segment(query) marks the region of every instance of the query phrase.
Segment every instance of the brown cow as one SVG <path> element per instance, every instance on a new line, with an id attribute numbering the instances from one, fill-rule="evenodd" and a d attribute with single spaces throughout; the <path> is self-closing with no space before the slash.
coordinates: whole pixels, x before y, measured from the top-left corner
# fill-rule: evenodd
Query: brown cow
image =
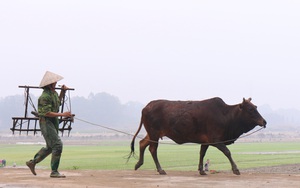
<path id="1" fill-rule="evenodd" d="M 178 144 L 191 143 L 196 143 L 201 144 L 200 157 L 198 170 L 201 175 L 206 175 L 203 169 L 203 160 L 207 150 L 210 145 L 215 147 L 222 151 L 229 160 L 234 174 L 241 175 L 231 156 L 229 149 L 225 146 L 235 142 L 239 136 L 251 130 L 258 125 L 264 127 L 266 126 L 266 121 L 259 113 L 256 106 L 251 103 L 251 97 L 247 100 L 243 99 L 242 103 L 235 105 L 228 105 L 220 98 L 214 98 L 201 101 L 177 101 L 159 100 L 151 101 L 142 111 L 141 121 L 138 129 L 131 142 L 131 155 L 134 154 L 134 142 L 143 124 L 147 132 L 147 136 L 140 141 L 140 155 L 139 160 L 135 166 L 135 171 L 144 163 L 144 152 L 147 146 L 148 146 L 159 174 L 167 174 L 161 167 L 157 157 L 158 139 L 167 136 Z"/>

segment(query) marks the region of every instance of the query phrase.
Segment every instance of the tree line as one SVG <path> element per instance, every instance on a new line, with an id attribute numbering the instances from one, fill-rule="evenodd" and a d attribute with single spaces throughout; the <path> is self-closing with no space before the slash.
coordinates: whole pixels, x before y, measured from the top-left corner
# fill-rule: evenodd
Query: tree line
<path id="1" fill-rule="evenodd" d="M 124 104 L 121 103 L 118 97 L 117 97 L 104 92 L 95 94 L 91 93 L 87 98 L 75 96 L 70 99 L 66 98 L 64 105 L 64 111 L 70 111 L 75 115 L 75 119 L 72 127 L 74 131 L 93 131 L 97 130 L 104 131 L 96 125 L 108 126 L 106 127 L 117 128 L 122 130 L 129 129 L 134 129 L 138 127 L 142 108 L 145 106 L 141 103 L 137 102 L 128 102 Z M 0 100 L 0 131 L 6 131 L 11 129 L 13 123 L 12 117 L 25 117 L 25 97 L 21 95 L 15 95 L 6 97 Z M 35 111 L 37 109 L 37 105 L 38 97 L 30 95 L 32 106 L 29 101 L 27 117 L 34 117 L 31 113 L 31 111 Z M 85 123 L 80 121 L 76 121 L 76 117 L 91 123 Z"/>
<path id="2" fill-rule="evenodd" d="M 138 102 L 128 102 L 124 104 L 120 102 L 119 98 L 107 93 L 103 92 L 95 94 L 91 93 L 87 98 L 77 96 L 70 98 L 72 99 L 67 98 L 64 107 L 65 110 L 70 110 L 70 108 L 75 115 L 75 120 L 73 126 L 73 131 L 91 131 L 93 132 L 98 131 L 107 131 L 95 125 L 101 125 L 117 129 L 129 131 L 135 131 L 138 127 L 141 115 L 141 110 L 146 105 Z M 272 110 L 269 105 L 258 106 L 258 110 L 267 121 L 267 130 L 274 131 L 299 131 L 300 123 L 300 111 L 295 109 L 288 109 Z M 25 113 L 25 97 L 21 95 L 13 95 L 15 96 L 10 96 L 0 99 L 0 131 L 9 132 L 13 124 L 12 117 L 24 117 Z M 29 104 L 27 113 L 29 117 L 33 116 L 30 112 L 36 110 L 33 108 L 37 108 L 37 97 L 31 95 L 32 105 Z M 90 122 L 91 124 L 78 121 L 76 119 L 77 118 Z"/>

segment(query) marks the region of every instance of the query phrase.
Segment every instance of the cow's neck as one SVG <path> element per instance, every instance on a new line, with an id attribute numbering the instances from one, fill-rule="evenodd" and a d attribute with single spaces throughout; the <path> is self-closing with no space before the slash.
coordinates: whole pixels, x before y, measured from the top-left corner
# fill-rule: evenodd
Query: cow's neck
<path id="1" fill-rule="evenodd" d="M 228 129 L 228 139 L 236 139 L 243 134 L 248 132 L 254 128 L 255 126 L 254 124 L 254 126 L 250 123 L 244 120 L 241 116 L 241 112 L 238 105 L 233 105 L 235 106 L 231 106 L 231 107 L 233 111 L 233 115 L 229 121 L 230 121 Z"/>

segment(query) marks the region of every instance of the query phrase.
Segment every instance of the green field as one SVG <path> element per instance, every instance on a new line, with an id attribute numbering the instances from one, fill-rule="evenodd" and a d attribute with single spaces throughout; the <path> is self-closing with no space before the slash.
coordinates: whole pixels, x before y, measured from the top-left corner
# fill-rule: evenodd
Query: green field
<path id="1" fill-rule="evenodd" d="M 126 141 L 104 141 L 98 145 L 65 145 L 63 152 L 60 169 L 80 169 L 123 169 L 121 170 L 133 169 L 137 159 L 131 158 L 127 164 L 126 158 L 130 152 L 130 140 Z M 300 143 L 294 142 L 283 142 L 281 143 L 237 143 L 229 146 L 233 158 L 239 169 L 258 167 L 300 163 Z M 190 144 L 181 145 L 169 144 L 160 144 L 158 151 L 158 157 L 164 170 L 193 170 L 197 171 L 198 167 L 200 145 Z M 12 166 L 14 162 L 19 166 L 25 166 L 25 162 L 33 157 L 33 155 L 44 145 L 34 145 L 0 144 L 0 159 L 6 159 L 8 166 Z M 229 161 L 220 151 L 213 147 L 209 147 L 205 159 L 210 159 L 211 164 L 210 168 L 217 170 L 231 170 Z M 145 160 L 144 165 L 139 169 L 156 169 L 149 151 L 145 151 Z M 50 156 L 37 165 L 40 168 L 49 169 L 50 165 Z M 139 148 L 137 140 L 135 147 L 138 155 Z"/>

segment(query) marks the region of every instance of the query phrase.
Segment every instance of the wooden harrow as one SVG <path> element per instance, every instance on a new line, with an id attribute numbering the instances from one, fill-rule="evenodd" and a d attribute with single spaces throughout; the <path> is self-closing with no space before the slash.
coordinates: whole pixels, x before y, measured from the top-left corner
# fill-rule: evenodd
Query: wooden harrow
<path id="1" fill-rule="evenodd" d="M 33 132 L 34 135 L 38 133 L 40 131 L 38 114 L 36 109 L 31 99 L 30 94 L 29 92 L 30 88 L 35 89 L 42 89 L 42 88 L 35 86 L 19 86 L 19 88 L 24 88 L 25 90 L 24 94 L 25 96 L 25 110 L 24 117 L 12 117 L 13 122 L 13 126 L 9 129 L 11 130 L 13 134 L 17 131 L 21 135 L 22 132 L 26 132 L 28 136 L 29 132 Z M 62 118 L 62 117 L 58 120 L 60 121 L 59 127 L 59 131 L 60 131 L 62 136 L 64 135 L 64 131 L 68 131 L 68 137 L 72 129 L 72 126 L 71 126 L 75 119 L 71 118 Z M 66 100 L 66 96 L 64 95 L 62 99 L 62 104 L 60 110 L 60 112 L 64 112 L 64 109 Z M 34 116 L 29 117 L 28 114 L 28 107 L 29 103 L 33 108 L 35 110 L 30 113 Z M 69 108 L 71 108 L 70 97 L 71 96 L 68 96 L 69 104 Z M 69 88 L 68 90 L 74 90 L 73 88 Z M 62 88 L 55 88 L 59 90 Z M 67 110 L 71 111 L 71 109 Z"/>

